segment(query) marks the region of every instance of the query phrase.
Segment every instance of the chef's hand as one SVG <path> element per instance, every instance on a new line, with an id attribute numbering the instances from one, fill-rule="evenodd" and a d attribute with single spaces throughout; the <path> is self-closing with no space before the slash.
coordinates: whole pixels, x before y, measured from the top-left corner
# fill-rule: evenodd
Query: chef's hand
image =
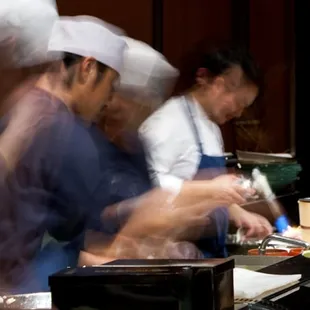
<path id="1" fill-rule="evenodd" d="M 85 251 L 81 251 L 79 255 L 78 264 L 78 266 L 87 266 L 100 265 L 108 263 L 118 258 L 108 258 L 104 256 L 99 255 L 90 253 Z"/>
<path id="2" fill-rule="evenodd" d="M 173 194 L 162 189 L 157 188 L 141 196 L 122 202 L 122 208 L 131 210 L 131 214 L 121 226 L 120 233 L 123 237 L 133 240 L 145 240 L 151 236 L 154 240 L 161 240 L 157 243 L 162 243 L 162 240 L 170 239 L 171 240 L 180 240 L 181 235 L 183 240 L 189 240 L 189 235 L 199 235 L 199 230 L 207 224 L 207 215 L 219 205 L 215 202 L 211 202 L 203 200 L 198 203 L 190 204 L 185 200 L 179 199 Z M 107 219 L 103 211 L 102 217 L 103 225 Z M 118 205 L 110 207 L 118 207 Z M 193 234 L 193 229 L 196 232 Z M 134 244 L 129 247 L 134 247 Z"/>
<path id="3" fill-rule="evenodd" d="M 254 237 L 263 238 L 268 235 L 272 234 L 273 230 L 271 225 L 267 219 L 255 213 L 249 212 L 235 204 L 228 207 L 230 219 L 238 228 L 242 228 L 244 231 L 244 237 L 247 238 Z"/>
<path id="4" fill-rule="evenodd" d="M 222 203 L 227 205 L 236 204 L 241 205 L 245 203 L 246 201 L 245 197 L 251 196 L 255 194 L 254 190 L 250 188 L 247 189 L 238 184 L 238 177 L 234 175 L 230 174 L 225 174 L 227 175 L 222 175 L 206 182 L 210 182 L 210 187 L 212 195 L 212 199 L 217 200 Z"/>

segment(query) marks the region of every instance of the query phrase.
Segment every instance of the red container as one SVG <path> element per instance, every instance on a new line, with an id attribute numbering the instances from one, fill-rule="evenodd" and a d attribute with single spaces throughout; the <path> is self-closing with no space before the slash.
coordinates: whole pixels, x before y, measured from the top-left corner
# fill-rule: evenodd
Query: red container
<path id="1" fill-rule="evenodd" d="M 264 254 L 266 256 L 287 256 L 289 255 L 288 251 L 279 249 L 267 249 Z M 258 249 L 251 249 L 248 251 L 248 255 L 257 256 L 255 255 L 260 255 Z"/>
<path id="2" fill-rule="evenodd" d="M 289 256 L 298 256 L 298 255 L 302 254 L 302 253 L 304 250 L 304 248 L 294 248 L 289 251 Z"/>

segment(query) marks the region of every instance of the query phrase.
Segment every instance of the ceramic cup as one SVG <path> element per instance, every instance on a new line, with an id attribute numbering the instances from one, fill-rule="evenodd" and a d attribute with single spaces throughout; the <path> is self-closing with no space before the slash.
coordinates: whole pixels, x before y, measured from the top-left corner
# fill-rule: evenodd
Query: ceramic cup
<path id="1" fill-rule="evenodd" d="M 302 239 L 307 242 L 310 242 L 310 198 L 303 198 L 298 201 L 299 207 L 299 212 L 300 226 L 302 235 Z"/>

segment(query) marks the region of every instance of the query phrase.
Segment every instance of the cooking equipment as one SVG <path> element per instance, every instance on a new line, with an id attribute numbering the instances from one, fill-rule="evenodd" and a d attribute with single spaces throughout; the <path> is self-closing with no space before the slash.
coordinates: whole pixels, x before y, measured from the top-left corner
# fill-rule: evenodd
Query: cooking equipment
<path id="1" fill-rule="evenodd" d="M 250 178 L 246 178 L 242 175 L 236 182 L 241 185 L 244 189 L 252 188 L 266 201 L 272 214 L 275 221 L 274 225 L 276 226 L 277 231 L 281 233 L 287 230 L 289 226 L 289 222 L 286 216 L 282 211 L 279 203 L 270 185 L 266 175 L 264 174 L 256 167 L 252 171 Z M 246 199 L 251 198 L 249 197 L 245 197 Z"/>
<path id="2" fill-rule="evenodd" d="M 297 256 L 303 253 L 305 249 L 306 248 L 294 248 L 289 251 L 289 256 Z"/>
<path id="3" fill-rule="evenodd" d="M 48 310 L 52 309 L 51 300 L 51 294 L 49 293 L 36 293 L 32 294 L 9 295 L 8 295 L 0 297 L 0 309 L 29 309 L 27 310 L 33 309 Z"/>
<path id="4" fill-rule="evenodd" d="M 271 188 L 268 180 L 266 176 L 267 175 L 262 174 L 260 170 L 258 168 L 254 168 L 252 172 L 253 182 L 253 186 L 257 191 L 257 192 L 261 194 L 268 204 L 271 211 L 274 217 L 275 221 L 275 226 L 277 230 L 281 233 L 287 230 L 289 226 L 289 222 L 286 216 L 282 211 L 279 203 L 276 197 Z"/>
<path id="5" fill-rule="evenodd" d="M 257 271 L 272 265 L 274 265 L 278 263 L 291 258 L 292 257 L 286 256 L 281 256 L 283 257 L 275 256 L 260 256 L 240 255 L 234 255 L 234 256 L 229 257 L 234 259 L 235 263 L 235 267 L 248 269 L 249 270 Z"/>
<path id="6" fill-rule="evenodd" d="M 264 255 L 269 256 L 287 256 L 289 255 L 289 251 L 282 249 L 266 249 Z M 260 255 L 260 253 L 259 249 L 251 249 L 248 251 L 248 255 Z"/>
<path id="7" fill-rule="evenodd" d="M 272 234 L 272 235 L 267 236 L 261 243 L 259 247 L 259 251 L 262 255 L 264 254 L 269 243 L 273 241 L 277 241 L 292 245 L 296 247 L 302 247 L 307 250 L 308 249 L 310 248 L 310 244 L 304 241 L 296 239 L 294 239 L 286 237 L 276 234 Z"/>
<path id="8" fill-rule="evenodd" d="M 69 268 L 50 277 L 49 281 L 51 289 L 53 304 L 59 309 L 71 309 L 83 306 L 98 309 L 112 310 L 133 309 L 138 310 L 142 309 L 181 310 L 194 310 L 203 308 L 213 310 L 234 310 L 233 275 L 234 261 L 229 259 L 210 259 L 208 260 L 119 260 L 105 265 L 81 268 Z"/>
<path id="9" fill-rule="evenodd" d="M 235 234 L 231 234 L 227 235 L 226 241 L 226 245 L 228 249 L 229 253 L 231 253 L 231 255 L 240 254 L 246 255 L 247 254 L 249 250 L 256 249 L 260 246 L 263 240 L 262 239 L 254 238 L 243 240 L 240 238 L 240 234 L 238 232 Z M 289 244 L 283 241 L 275 240 L 270 240 L 267 246 L 267 249 L 285 249 L 288 251 L 291 249 L 296 248 L 296 245 Z"/>

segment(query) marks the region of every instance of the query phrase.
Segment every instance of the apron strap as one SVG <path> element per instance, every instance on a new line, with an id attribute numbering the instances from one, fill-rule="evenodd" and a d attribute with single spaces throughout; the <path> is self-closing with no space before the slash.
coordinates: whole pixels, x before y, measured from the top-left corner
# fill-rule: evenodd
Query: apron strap
<path id="1" fill-rule="evenodd" d="M 186 97 L 184 95 L 184 105 L 183 105 L 186 111 L 186 115 L 188 116 L 190 123 L 192 127 L 195 138 L 196 141 L 199 149 L 200 154 L 203 155 L 203 147 L 201 139 L 199 133 L 198 128 L 194 119 L 194 117 L 191 105 L 188 101 Z"/>

